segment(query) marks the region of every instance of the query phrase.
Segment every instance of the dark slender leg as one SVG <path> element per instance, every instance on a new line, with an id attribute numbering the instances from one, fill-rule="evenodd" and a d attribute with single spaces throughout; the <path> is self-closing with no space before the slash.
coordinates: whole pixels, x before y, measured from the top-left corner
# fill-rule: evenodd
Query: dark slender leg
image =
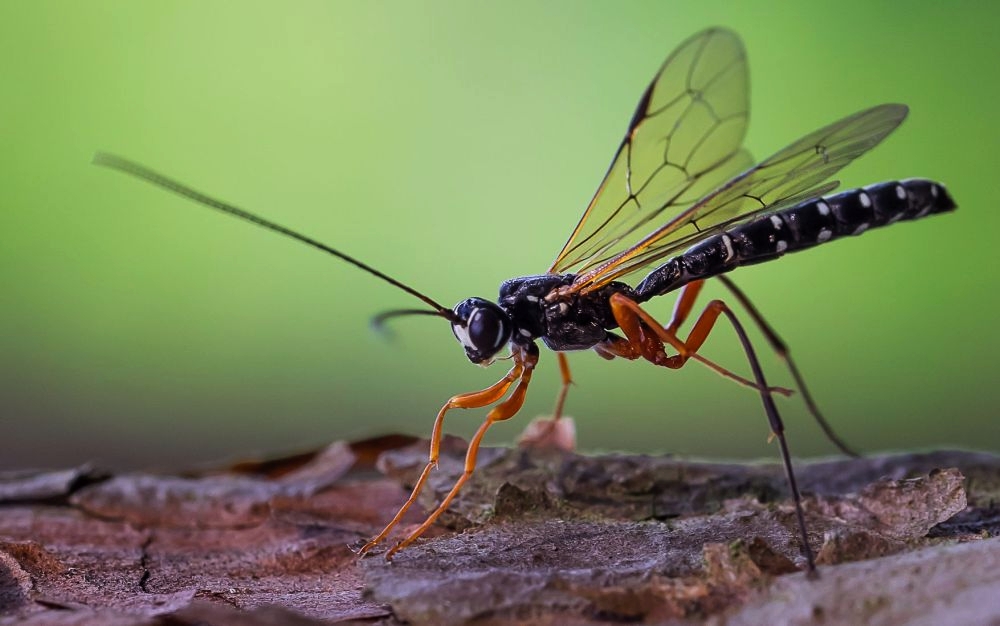
<path id="1" fill-rule="evenodd" d="M 806 558 L 809 576 L 816 576 L 816 568 L 813 553 L 809 543 L 808 534 L 800 494 L 792 465 L 788 447 L 784 432 L 784 427 L 776 406 L 770 393 L 762 391 L 761 395 L 768 417 L 772 431 L 778 439 L 787 480 L 794 500 L 797 519 L 802 539 L 802 550 Z M 755 378 L 763 390 L 767 387 L 763 372 L 746 332 L 731 310 L 727 306 L 723 311 L 736 331 L 739 337 L 749 361 Z"/>
<path id="2" fill-rule="evenodd" d="M 719 280 L 724 284 L 752 318 L 775 352 L 786 364 L 810 412 L 821 428 L 828 439 L 844 454 L 856 458 L 860 456 L 838 436 L 821 413 L 795 363 L 786 344 L 766 321 L 746 295 L 732 280 L 725 276 L 718 276 Z"/>
<path id="3" fill-rule="evenodd" d="M 784 468 L 795 506 L 802 543 L 802 549 L 810 575 L 815 575 L 816 571 L 814 557 L 810 546 L 801 499 L 788 448 L 783 424 L 752 345 L 744 329 L 732 311 L 722 301 L 712 300 L 699 317 L 686 341 L 681 341 L 672 330 L 659 324 L 635 302 L 621 294 L 614 294 L 609 301 L 615 318 L 626 337 L 606 346 L 610 353 L 624 352 L 637 353 L 653 363 L 674 369 L 681 368 L 701 346 L 709 335 L 720 315 L 724 315 L 736 331 L 752 369 L 755 382 L 753 386 L 759 390 L 769 422 L 772 434 L 778 439 Z M 668 343 L 679 352 L 676 356 L 665 356 L 664 343 Z"/>

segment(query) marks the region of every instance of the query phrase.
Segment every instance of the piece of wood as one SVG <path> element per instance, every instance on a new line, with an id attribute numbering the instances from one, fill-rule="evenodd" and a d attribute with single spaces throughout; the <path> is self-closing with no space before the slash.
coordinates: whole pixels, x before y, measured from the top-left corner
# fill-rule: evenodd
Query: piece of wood
<path id="1" fill-rule="evenodd" d="M 819 581 L 802 575 L 794 519 L 780 467 L 775 465 L 702 463 L 663 457 L 624 455 L 585 456 L 557 450 L 486 449 L 476 474 L 439 527 L 388 564 L 378 553 L 359 562 L 353 552 L 391 516 L 426 459 L 426 442 L 398 438 L 352 444 L 337 443 L 315 453 L 180 475 L 98 472 L 91 468 L 0 474 L 0 624 L 128 625 L 397 623 L 450 624 L 660 623 L 671 620 L 723 623 L 900 623 L 918 618 L 930 623 L 986 623 L 1000 620 L 1000 538 L 1000 474 L 1000 456 L 948 451 L 799 464 L 812 543 L 821 564 Z M 460 473 L 463 442 L 449 438 L 422 505 L 428 507 Z M 422 511 L 415 511 L 403 526 L 420 522 Z M 381 474 L 372 466 L 379 451 Z"/>

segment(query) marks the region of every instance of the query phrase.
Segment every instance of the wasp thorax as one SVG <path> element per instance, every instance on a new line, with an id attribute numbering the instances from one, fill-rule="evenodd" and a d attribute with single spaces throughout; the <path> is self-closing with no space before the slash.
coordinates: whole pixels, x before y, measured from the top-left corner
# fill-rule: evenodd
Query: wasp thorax
<path id="1" fill-rule="evenodd" d="M 512 322 L 506 313 L 497 304 L 481 298 L 469 298 L 456 305 L 453 310 L 456 319 L 452 323 L 453 333 L 463 346 L 470 361 L 479 364 L 490 360 L 504 345 L 509 340 L 512 330 Z"/>

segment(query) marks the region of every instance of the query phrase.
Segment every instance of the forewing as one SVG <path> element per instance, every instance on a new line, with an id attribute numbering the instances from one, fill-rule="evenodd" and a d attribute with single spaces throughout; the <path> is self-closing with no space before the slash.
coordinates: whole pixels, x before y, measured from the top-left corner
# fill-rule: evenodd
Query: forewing
<path id="1" fill-rule="evenodd" d="M 740 149 L 747 127 L 749 83 L 745 50 L 739 37 L 731 31 L 715 28 L 696 34 L 678 47 L 665 61 L 642 97 L 623 140 L 606 175 L 577 226 L 548 271 L 562 273 L 591 267 L 600 260 L 632 247 L 648 232 L 647 224 L 665 213 L 683 212 L 700 198 L 753 164 L 749 154 Z"/>
<path id="2" fill-rule="evenodd" d="M 904 120 L 908 111 L 905 105 L 885 104 L 856 113 L 807 135 L 716 189 L 648 235 L 631 248 L 605 259 L 590 270 L 580 274 L 571 287 L 571 291 L 589 291 L 638 270 L 655 261 L 675 254 L 684 248 L 729 226 L 766 210 L 777 210 L 829 192 L 838 184 L 824 182 L 849 163 L 878 144 Z"/>

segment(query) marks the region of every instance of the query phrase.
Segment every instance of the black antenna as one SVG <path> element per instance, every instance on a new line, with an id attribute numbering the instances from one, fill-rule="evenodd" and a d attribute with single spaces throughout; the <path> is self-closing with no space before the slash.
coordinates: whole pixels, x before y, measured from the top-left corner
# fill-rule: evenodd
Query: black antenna
<path id="1" fill-rule="evenodd" d="M 435 309 L 435 311 L 426 311 L 425 314 L 436 315 L 454 321 L 453 312 L 420 292 L 360 261 L 311 238 L 224 202 L 206 195 L 135 162 L 109 153 L 97 152 L 92 160 L 94 164 L 111 168 L 144 180 L 181 196 L 292 238 L 337 257 L 393 285 L 418 298 Z"/>
<path id="2" fill-rule="evenodd" d="M 381 332 L 385 331 L 385 324 L 389 319 L 397 317 L 413 315 L 441 315 L 438 312 L 424 309 L 400 309 L 398 310 L 390 310 L 377 314 L 371 318 L 371 325 L 374 330 Z M 451 320 L 457 322 L 461 320 Z M 461 324 L 465 327 L 465 322 Z"/>

